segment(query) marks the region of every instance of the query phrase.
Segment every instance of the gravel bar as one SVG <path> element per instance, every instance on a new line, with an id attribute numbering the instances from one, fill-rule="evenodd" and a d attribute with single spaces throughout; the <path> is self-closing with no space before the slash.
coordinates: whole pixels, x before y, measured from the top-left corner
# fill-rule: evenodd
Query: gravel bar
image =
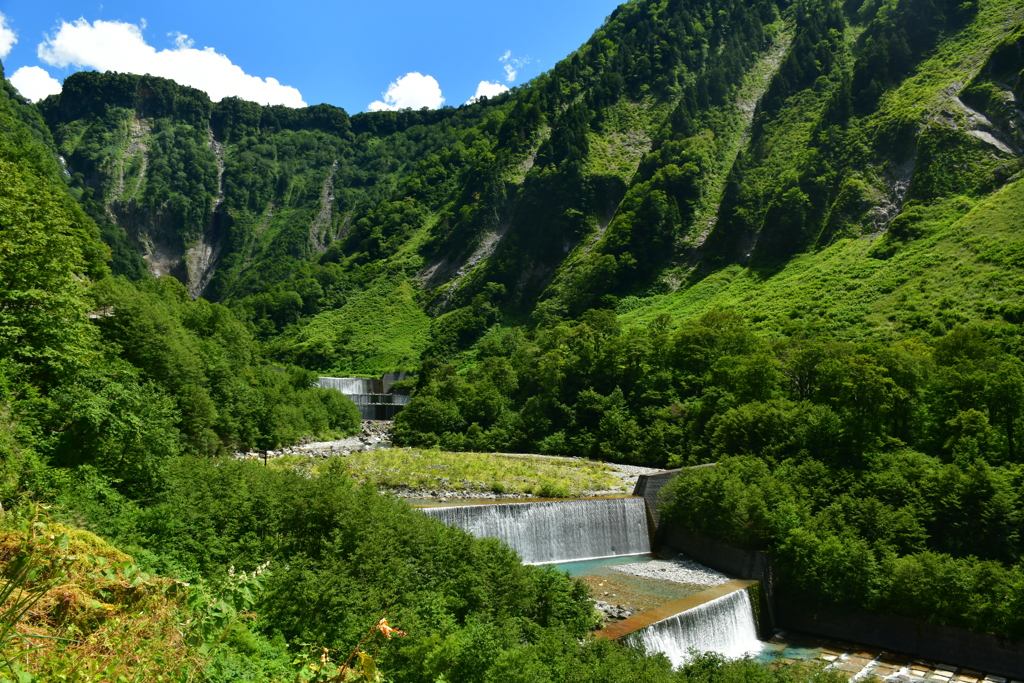
<path id="1" fill-rule="evenodd" d="M 659 559 L 644 563 L 636 563 L 617 565 L 610 568 L 615 571 L 642 578 L 655 579 L 679 583 L 711 587 L 720 585 L 732 580 L 727 575 L 707 567 L 695 561 L 682 557 L 667 559 Z"/>

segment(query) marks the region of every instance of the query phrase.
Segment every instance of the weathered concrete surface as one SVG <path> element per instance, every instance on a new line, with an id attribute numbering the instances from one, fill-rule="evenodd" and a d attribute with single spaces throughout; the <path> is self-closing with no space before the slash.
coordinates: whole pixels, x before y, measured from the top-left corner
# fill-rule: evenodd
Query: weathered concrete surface
<path id="1" fill-rule="evenodd" d="M 668 484 L 685 469 L 692 468 L 680 468 L 676 469 L 657 471 L 640 475 L 635 486 L 633 495 L 645 498 L 650 516 L 651 528 L 655 529 L 660 521 L 660 515 L 659 508 L 664 499 L 661 493 L 663 488 Z M 713 467 L 715 463 L 703 464 L 695 467 Z"/>
<path id="2" fill-rule="evenodd" d="M 657 539 L 657 548 L 668 549 L 680 552 L 702 564 L 722 572 L 745 579 L 759 580 L 766 583 L 773 580 L 767 554 L 762 552 L 744 550 L 693 532 L 673 524 L 667 524 L 660 527 Z"/>
<path id="3" fill-rule="evenodd" d="M 649 517 L 649 525 L 651 529 L 655 530 L 660 520 L 659 506 L 662 501 L 660 491 L 680 473 L 682 469 L 675 469 L 640 475 L 634 489 L 633 495 L 642 497 L 646 500 Z"/>
<path id="4" fill-rule="evenodd" d="M 920 659 L 946 662 L 967 668 L 978 669 L 1010 678 L 1024 679 L 1024 643 L 954 627 L 938 625 L 907 617 L 863 612 L 839 616 L 817 615 L 802 608 L 797 597 L 780 594 L 777 609 L 780 626 L 795 631 L 855 642 L 881 648 L 887 651 L 910 654 Z"/>

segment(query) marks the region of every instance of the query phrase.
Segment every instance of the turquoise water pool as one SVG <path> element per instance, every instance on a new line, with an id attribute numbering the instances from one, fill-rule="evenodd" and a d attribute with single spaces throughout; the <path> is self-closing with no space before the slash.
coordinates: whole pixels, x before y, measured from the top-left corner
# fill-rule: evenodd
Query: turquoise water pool
<path id="1" fill-rule="evenodd" d="M 614 567 L 626 564 L 646 563 L 658 558 L 651 554 L 637 554 L 595 559 L 555 563 L 551 565 L 585 582 L 589 587 L 593 598 L 614 604 L 626 605 L 638 612 L 643 612 L 703 590 L 705 587 L 676 583 L 664 580 L 635 577 L 614 571 Z"/>
<path id="2" fill-rule="evenodd" d="M 596 575 L 608 575 L 608 569 L 616 565 L 640 563 L 646 563 L 656 558 L 650 553 L 638 555 L 628 555 L 605 558 L 556 563 L 552 566 L 568 572 L 571 576 L 578 577 Z"/>

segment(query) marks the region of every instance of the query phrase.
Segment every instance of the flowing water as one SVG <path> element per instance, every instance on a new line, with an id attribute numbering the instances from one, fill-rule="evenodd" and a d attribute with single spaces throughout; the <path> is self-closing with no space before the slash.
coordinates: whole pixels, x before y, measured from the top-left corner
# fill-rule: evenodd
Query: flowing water
<path id="1" fill-rule="evenodd" d="M 661 652 L 668 656 L 675 668 L 688 662 L 690 650 L 716 652 L 730 658 L 761 654 L 763 643 L 758 639 L 750 597 L 746 590 L 738 590 L 650 625 L 627 636 L 626 641 L 634 645 L 642 645 L 648 653 Z"/>
<path id="2" fill-rule="evenodd" d="M 645 505 L 643 498 L 618 498 L 614 499 L 589 499 L 543 502 L 422 508 L 423 513 L 439 518 L 447 524 L 465 529 L 478 537 L 496 537 L 519 553 L 524 563 L 537 564 L 651 553 Z"/>
<path id="3" fill-rule="evenodd" d="M 370 378 L 361 378 L 345 377 L 341 378 L 331 377 L 320 377 L 318 383 L 320 387 L 334 389 L 347 395 L 352 394 L 365 394 L 384 393 L 382 383 L 378 380 Z"/>

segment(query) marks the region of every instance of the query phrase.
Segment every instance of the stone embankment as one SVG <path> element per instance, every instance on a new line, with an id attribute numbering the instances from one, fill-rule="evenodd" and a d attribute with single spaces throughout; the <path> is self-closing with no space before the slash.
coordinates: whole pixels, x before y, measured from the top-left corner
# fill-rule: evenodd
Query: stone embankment
<path id="1" fill-rule="evenodd" d="M 235 458 L 243 460 L 273 458 L 292 455 L 301 455 L 318 458 L 349 455 L 354 452 L 366 451 L 390 446 L 392 421 L 363 421 L 359 435 L 333 441 L 311 442 L 276 450 L 256 451 L 235 454 Z"/>
<path id="2" fill-rule="evenodd" d="M 504 501 L 513 502 L 519 500 L 527 500 L 536 501 L 538 496 L 522 493 L 496 493 L 478 488 L 466 490 L 459 490 L 438 488 L 428 489 L 392 488 L 386 489 L 397 497 L 407 499 L 414 505 L 422 503 L 457 503 L 461 501 L 483 502 L 490 501 Z"/>
<path id="3" fill-rule="evenodd" d="M 466 486 L 462 489 L 452 489 L 437 487 L 429 490 L 419 489 L 390 489 L 396 496 L 413 500 L 444 502 L 456 502 L 462 500 L 480 501 L 495 500 L 513 501 L 518 500 L 537 500 L 539 496 L 522 493 L 497 493 L 486 490 L 484 484 L 477 486 Z M 605 463 L 611 474 L 622 482 L 621 488 L 615 488 L 584 491 L 580 497 L 622 496 L 631 494 L 640 475 L 663 471 L 659 469 L 613 463 Z M 554 456 L 534 454 L 508 454 L 520 457 L 572 462 L 582 460 L 576 457 Z"/>

